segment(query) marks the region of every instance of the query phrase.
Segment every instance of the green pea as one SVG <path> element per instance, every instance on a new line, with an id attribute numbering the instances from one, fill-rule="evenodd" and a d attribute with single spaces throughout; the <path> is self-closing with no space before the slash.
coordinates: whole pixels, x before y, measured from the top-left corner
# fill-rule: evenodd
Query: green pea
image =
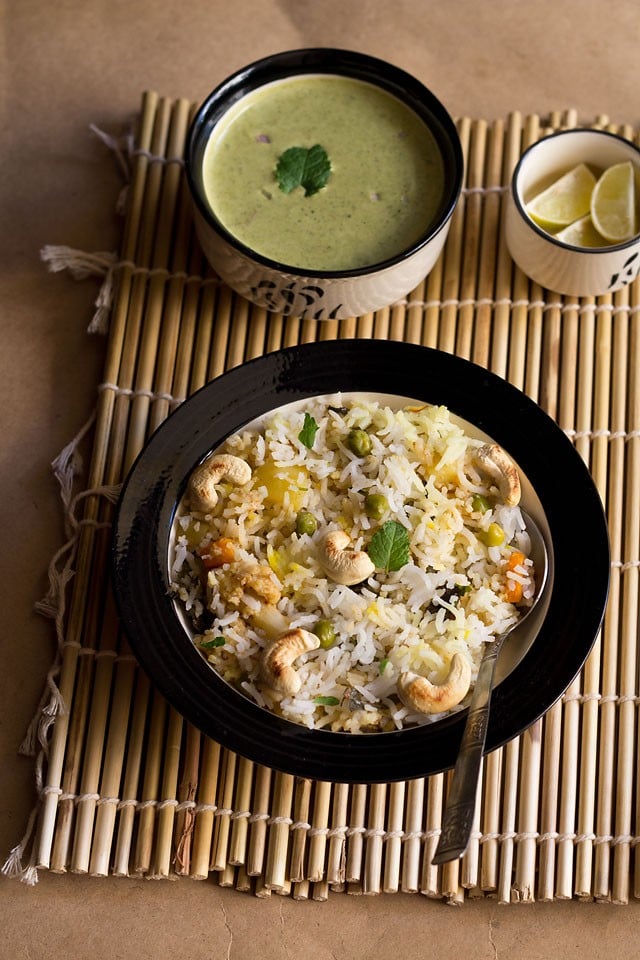
<path id="1" fill-rule="evenodd" d="M 501 545 L 504 542 L 505 536 L 504 530 L 496 523 L 490 523 L 486 531 L 481 531 L 478 535 L 481 540 L 489 547 Z"/>
<path id="2" fill-rule="evenodd" d="M 300 536 L 305 534 L 310 535 L 314 534 L 317 529 L 317 521 L 315 517 L 311 512 L 303 510 L 298 513 L 296 519 L 296 533 Z"/>
<path id="3" fill-rule="evenodd" d="M 353 428 L 349 433 L 347 437 L 347 444 L 350 450 L 359 457 L 365 457 L 371 452 L 372 444 L 369 434 L 365 430 Z"/>
<path id="4" fill-rule="evenodd" d="M 490 508 L 490 503 L 488 499 L 484 496 L 480 494 L 475 494 L 472 499 L 472 508 L 474 512 L 486 513 Z"/>
<path id="5" fill-rule="evenodd" d="M 381 494 L 371 493 L 366 495 L 364 505 L 366 514 L 370 519 L 379 520 L 385 515 L 389 508 L 389 504 L 387 498 Z"/>
<path id="6" fill-rule="evenodd" d="M 320 641 L 320 647 L 324 649 L 329 649 L 336 643 L 336 634 L 333 626 L 329 620 L 319 620 L 316 624 L 313 631 Z"/>

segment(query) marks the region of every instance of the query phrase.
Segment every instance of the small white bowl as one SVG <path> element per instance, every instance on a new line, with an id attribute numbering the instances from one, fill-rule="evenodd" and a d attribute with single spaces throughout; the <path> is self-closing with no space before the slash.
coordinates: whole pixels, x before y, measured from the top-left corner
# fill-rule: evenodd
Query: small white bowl
<path id="1" fill-rule="evenodd" d="M 434 95 L 415 78 L 387 62 L 357 52 L 322 48 L 289 51 L 269 56 L 238 71 L 211 92 L 196 113 L 188 137 L 185 158 L 186 175 L 194 203 L 196 232 L 206 257 L 219 276 L 238 293 L 267 310 L 309 319 L 338 319 L 361 315 L 390 305 L 405 296 L 419 284 L 433 267 L 442 250 L 461 188 L 464 169 L 461 145 L 453 119 Z M 415 113 L 432 134 L 442 159 L 444 176 L 444 189 L 433 218 L 417 241 L 380 262 L 354 269 L 336 270 L 303 269 L 268 258 L 245 245 L 223 225 L 208 201 L 203 180 L 203 158 L 207 144 L 226 113 L 255 91 L 304 74 L 310 75 L 327 74 L 351 78 L 375 85 L 398 99 Z"/>
<path id="2" fill-rule="evenodd" d="M 634 280 L 640 271 L 640 233 L 624 243 L 594 248 L 579 247 L 563 243 L 536 224 L 527 214 L 526 205 L 538 189 L 580 163 L 604 169 L 614 164 L 630 160 L 636 169 L 636 178 L 640 185 L 640 150 L 629 141 L 606 131 L 577 128 L 558 132 L 542 139 L 529 147 L 523 154 L 514 170 L 506 207 L 505 232 L 507 246 L 514 261 L 529 277 L 547 289 L 563 294 L 578 296 L 596 296 L 615 292 Z"/>

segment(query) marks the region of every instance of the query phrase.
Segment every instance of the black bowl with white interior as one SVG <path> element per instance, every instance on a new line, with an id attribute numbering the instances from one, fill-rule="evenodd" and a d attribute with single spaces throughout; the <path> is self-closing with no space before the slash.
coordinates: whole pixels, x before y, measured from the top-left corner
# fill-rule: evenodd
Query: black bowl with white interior
<path id="1" fill-rule="evenodd" d="M 287 403 L 339 392 L 360 392 L 390 395 L 445 406 L 479 435 L 501 444 L 519 467 L 523 485 L 523 505 L 543 529 L 551 560 L 549 582 L 538 618 L 533 614 L 504 646 L 492 703 L 486 748 L 489 752 L 520 734 L 554 704 L 580 670 L 595 640 L 605 609 L 609 579 L 608 533 L 600 498 L 586 466 L 563 431 L 535 402 L 504 380 L 481 367 L 450 354 L 406 343 L 359 339 L 310 343 L 277 351 L 244 364 L 216 378 L 185 401 L 153 434 L 125 481 L 117 509 L 112 552 L 113 588 L 122 625 L 140 664 L 169 703 L 201 731 L 240 755 L 294 775 L 340 782 L 389 782 L 425 776 L 453 766 L 466 717 L 465 709 L 428 724 L 389 732 L 348 734 L 309 728 L 281 718 L 256 704 L 220 678 L 197 649 L 169 586 L 170 543 L 176 512 L 191 472 L 204 458 L 244 425 Z"/>
<path id="2" fill-rule="evenodd" d="M 194 206 L 196 230 L 204 253 L 218 275 L 239 294 L 267 310 L 312 319 L 340 319 L 380 309 L 407 295 L 430 272 L 442 250 L 462 185 L 464 166 L 461 144 L 454 121 L 433 92 L 413 76 L 392 63 L 359 52 L 330 48 L 309 48 L 276 53 L 245 66 L 221 82 L 200 104 L 189 131 L 185 153 L 185 170 Z M 441 158 L 444 181 L 437 207 L 419 238 L 381 260 L 354 268 L 336 269 L 301 267 L 267 256 L 243 242 L 226 227 L 209 200 L 202 168 L 207 146 L 231 112 L 244 107 L 245 100 L 258 91 L 271 91 L 287 81 L 318 76 L 329 76 L 358 81 L 385 92 L 415 114 L 431 134 Z M 343 219 L 335 222 L 333 230 L 340 234 L 352 212 L 345 209 Z M 354 144 L 354 150 L 363 150 L 363 145 Z"/>

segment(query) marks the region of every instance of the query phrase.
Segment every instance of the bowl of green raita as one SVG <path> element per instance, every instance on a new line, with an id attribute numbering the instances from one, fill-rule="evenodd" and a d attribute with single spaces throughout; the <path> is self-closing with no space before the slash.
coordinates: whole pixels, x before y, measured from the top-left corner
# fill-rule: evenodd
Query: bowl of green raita
<path id="1" fill-rule="evenodd" d="M 455 124 L 443 105 L 420 81 L 394 65 L 361 53 L 325 48 L 286 51 L 259 60 L 229 76 L 209 94 L 197 110 L 187 138 L 185 169 L 194 204 L 196 232 L 206 257 L 220 278 L 239 294 L 268 311 L 319 320 L 356 316 L 393 304 L 411 292 L 432 269 L 442 250 L 462 185 L 464 160 Z"/>

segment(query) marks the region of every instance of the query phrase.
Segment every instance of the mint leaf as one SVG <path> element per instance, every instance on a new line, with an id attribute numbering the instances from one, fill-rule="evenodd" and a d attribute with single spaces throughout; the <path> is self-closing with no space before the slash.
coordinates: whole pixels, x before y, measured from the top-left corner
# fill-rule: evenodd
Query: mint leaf
<path id="1" fill-rule="evenodd" d="M 282 191 L 287 194 L 293 191 L 297 186 L 302 186 L 307 197 L 317 193 L 328 181 L 331 171 L 331 164 L 328 156 L 322 145 L 316 144 L 310 148 L 298 147 L 292 147 L 288 149 L 279 157 L 275 172 L 275 176 Z"/>
<path id="2" fill-rule="evenodd" d="M 206 650 L 215 648 L 223 646 L 225 643 L 224 637 L 220 636 L 213 637 L 215 638 L 200 641 L 200 648 Z"/>
<path id="3" fill-rule="evenodd" d="M 299 441 L 309 449 L 313 447 L 315 436 L 319 428 L 319 426 L 311 414 L 305 413 L 304 422 L 302 429 L 298 435 Z"/>
<path id="4" fill-rule="evenodd" d="M 339 705 L 340 701 L 337 697 L 331 696 L 318 696 L 314 698 L 314 704 L 322 706 L 334 706 Z"/>
<path id="5" fill-rule="evenodd" d="M 374 534 L 367 548 L 368 553 L 376 568 L 389 572 L 398 570 L 409 562 L 409 538 L 407 530 L 397 521 L 390 520 L 384 523 L 382 527 Z"/>

